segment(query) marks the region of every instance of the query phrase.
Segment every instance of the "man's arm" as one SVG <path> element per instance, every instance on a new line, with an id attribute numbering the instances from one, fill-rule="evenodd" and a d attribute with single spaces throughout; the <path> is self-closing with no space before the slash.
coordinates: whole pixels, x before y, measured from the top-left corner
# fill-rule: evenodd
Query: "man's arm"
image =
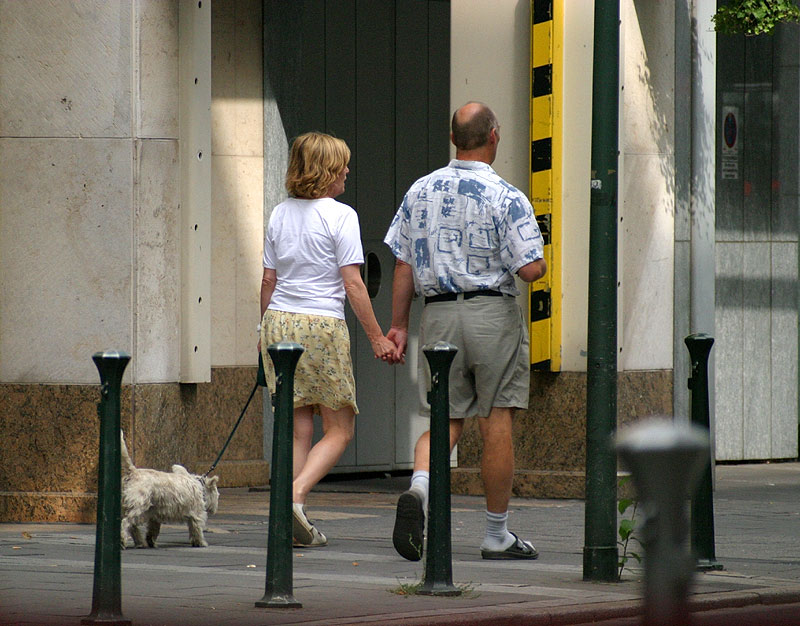
<path id="1" fill-rule="evenodd" d="M 528 283 L 534 282 L 544 276 L 547 270 L 546 261 L 542 258 L 522 266 L 517 273 L 520 279 Z"/>
<path id="2" fill-rule="evenodd" d="M 404 362 L 408 337 L 408 329 L 411 303 L 414 295 L 414 285 L 412 269 L 409 264 L 397 259 L 395 265 L 392 290 L 392 323 L 391 328 L 387 334 L 388 338 L 393 341 L 397 348 L 394 355 L 394 362 Z"/>

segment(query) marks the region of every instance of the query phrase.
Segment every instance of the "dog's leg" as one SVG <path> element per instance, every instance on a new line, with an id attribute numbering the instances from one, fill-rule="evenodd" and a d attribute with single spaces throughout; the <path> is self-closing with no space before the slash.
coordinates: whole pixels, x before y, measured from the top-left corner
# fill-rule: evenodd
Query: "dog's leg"
<path id="1" fill-rule="evenodd" d="M 141 548 L 145 547 L 145 542 L 142 533 L 141 529 L 136 523 L 130 523 L 130 534 L 134 542 L 135 548 Z"/>
<path id="2" fill-rule="evenodd" d="M 120 541 L 122 550 L 126 550 L 126 545 L 127 537 L 129 533 L 129 529 L 130 523 L 126 516 L 122 518 L 121 528 Z"/>
<path id="3" fill-rule="evenodd" d="M 156 520 L 151 518 L 148 522 L 147 535 L 146 534 L 147 545 L 152 548 L 157 547 L 156 542 L 160 532 L 161 524 L 160 522 Z"/>
<path id="4" fill-rule="evenodd" d="M 206 547 L 209 545 L 204 538 L 203 529 L 205 522 L 203 519 L 189 516 L 187 519 L 187 523 L 191 540 L 191 545 L 194 547 Z"/>

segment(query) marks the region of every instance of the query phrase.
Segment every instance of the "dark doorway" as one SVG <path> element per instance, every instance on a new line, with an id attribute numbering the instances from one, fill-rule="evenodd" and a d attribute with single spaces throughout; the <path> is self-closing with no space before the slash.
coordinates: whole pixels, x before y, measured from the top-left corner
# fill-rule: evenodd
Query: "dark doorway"
<path id="1" fill-rule="evenodd" d="M 365 256 L 364 275 L 379 323 L 386 333 L 391 322 L 391 281 L 394 259 L 382 240 L 406 189 L 416 178 L 449 162 L 450 2 L 445 0 L 264 0 L 264 53 L 265 91 L 274 94 L 289 143 L 296 134 L 318 129 L 346 140 L 352 152 L 346 192 L 338 198 L 358 211 Z M 401 369 L 375 363 L 365 335 L 348 309 L 359 409 L 355 440 L 338 465 L 339 470 L 409 468 L 414 437 L 409 430 L 408 413 L 417 409 L 412 362 Z"/>

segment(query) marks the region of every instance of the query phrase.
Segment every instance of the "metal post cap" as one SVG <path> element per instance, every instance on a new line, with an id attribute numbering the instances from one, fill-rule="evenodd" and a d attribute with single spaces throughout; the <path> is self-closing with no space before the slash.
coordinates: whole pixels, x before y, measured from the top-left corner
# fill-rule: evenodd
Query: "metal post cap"
<path id="1" fill-rule="evenodd" d="M 95 360 L 102 359 L 124 359 L 128 360 L 131 358 L 130 354 L 123 351 L 113 350 L 107 350 L 105 351 L 97 352 L 91 357 Z"/>
<path id="2" fill-rule="evenodd" d="M 437 342 L 425 344 L 422 348 L 423 353 L 434 352 L 457 352 L 458 348 L 454 345 L 448 342 L 444 341 L 437 341 Z"/>
<path id="3" fill-rule="evenodd" d="M 303 352 L 305 349 L 299 344 L 292 342 L 282 341 L 276 343 L 270 344 L 267 349 L 269 353 L 270 352 L 296 351 Z"/>
<path id="4" fill-rule="evenodd" d="M 708 430 L 694 424 L 679 422 L 675 422 L 670 418 L 651 418 L 635 424 L 618 437 L 616 448 L 623 463 L 630 469 L 642 499 L 657 498 L 664 495 L 664 485 L 671 485 L 689 493 L 708 461 L 709 439 Z"/>

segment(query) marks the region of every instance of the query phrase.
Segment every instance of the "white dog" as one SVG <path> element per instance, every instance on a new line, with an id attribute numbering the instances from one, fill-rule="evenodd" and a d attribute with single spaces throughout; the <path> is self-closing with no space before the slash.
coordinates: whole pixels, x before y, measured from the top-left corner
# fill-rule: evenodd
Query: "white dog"
<path id="1" fill-rule="evenodd" d="M 181 465 L 173 465 L 171 472 L 136 468 L 132 463 L 121 431 L 122 483 L 122 511 L 121 544 L 124 550 L 127 534 L 131 536 L 136 547 L 145 547 L 140 526 L 147 526 L 146 546 L 155 547 L 162 523 L 187 522 L 192 546 L 203 547 L 208 545 L 203 534 L 208 514 L 214 514 L 217 510 L 219 495 L 217 486 L 218 475 L 210 478 L 190 473 Z"/>

